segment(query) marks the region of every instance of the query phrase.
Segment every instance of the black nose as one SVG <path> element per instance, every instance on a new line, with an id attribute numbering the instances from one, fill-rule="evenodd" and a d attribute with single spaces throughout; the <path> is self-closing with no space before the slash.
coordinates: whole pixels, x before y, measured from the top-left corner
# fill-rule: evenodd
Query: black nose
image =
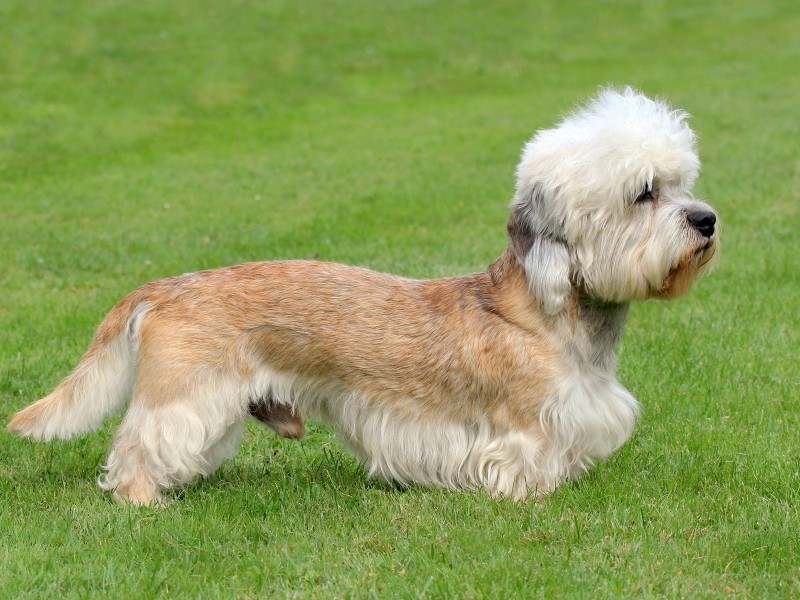
<path id="1" fill-rule="evenodd" d="M 711 237 L 715 231 L 716 216 L 713 212 L 702 210 L 687 214 L 687 218 L 690 223 L 694 227 L 705 237 Z"/>

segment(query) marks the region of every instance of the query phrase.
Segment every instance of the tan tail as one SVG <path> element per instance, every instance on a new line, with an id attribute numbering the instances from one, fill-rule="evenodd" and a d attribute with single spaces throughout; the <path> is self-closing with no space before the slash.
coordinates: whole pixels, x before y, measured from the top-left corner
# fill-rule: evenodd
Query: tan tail
<path id="1" fill-rule="evenodd" d="M 73 371 L 48 395 L 15 414 L 7 426 L 8 431 L 37 440 L 66 439 L 98 427 L 106 416 L 121 408 L 132 390 L 135 375 L 136 355 L 138 351 L 139 328 L 149 305 L 141 300 L 143 295 L 138 290 L 117 304 L 106 316 L 100 325 L 87 351 Z"/>

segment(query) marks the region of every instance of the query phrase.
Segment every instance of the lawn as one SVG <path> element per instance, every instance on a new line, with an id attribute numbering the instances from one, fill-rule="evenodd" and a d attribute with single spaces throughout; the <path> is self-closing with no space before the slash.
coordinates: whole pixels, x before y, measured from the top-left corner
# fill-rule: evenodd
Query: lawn
<path id="1" fill-rule="evenodd" d="M 521 503 L 416 487 L 402 490 L 370 481 L 328 428 L 313 424 L 302 443 L 284 441 L 252 422 L 235 459 L 160 510 L 119 505 L 94 485 L 118 417 L 90 435 L 64 443 L 34 444 L 0 431 L 0 597 L 437 597 L 800 596 L 800 244 L 798 140 L 800 136 L 800 7 L 796 1 L 624 2 L 478 2 L 249 1 L 2 1 L 0 14 L 0 420 L 50 390 L 78 360 L 102 316 L 124 293 L 154 278 L 252 260 L 314 257 L 425 278 L 483 270 L 504 249 L 506 216 L 520 147 L 536 129 L 550 125 L 603 84 L 632 84 L 690 111 L 705 166 L 695 192 L 718 210 L 723 225 L 721 266 L 683 299 L 634 306 L 620 349 L 620 378 L 645 408 L 635 436 L 606 462 L 544 500 Z"/>

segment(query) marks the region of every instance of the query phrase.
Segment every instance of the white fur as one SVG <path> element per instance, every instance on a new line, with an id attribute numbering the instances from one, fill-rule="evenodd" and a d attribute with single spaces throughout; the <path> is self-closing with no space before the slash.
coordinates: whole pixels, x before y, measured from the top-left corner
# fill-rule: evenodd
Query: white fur
<path id="1" fill-rule="evenodd" d="M 301 378 L 262 367 L 248 384 L 244 398 L 270 396 L 304 418 L 315 418 L 333 425 L 342 440 L 365 465 L 370 476 L 403 484 L 417 483 L 454 489 L 483 488 L 495 493 L 524 497 L 530 489 L 548 484 L 538 481 L 535 463 L 543 449 L 541 436 L 532 435 L 528 432 L 508 432 L 501 434 L 493 431 L 489 423 L 437 422 L 425 423 L 417 419 L 402 417 L 374 400 L 332 382 L 325 383 Z"/>
<path id="2" fill-rule="evenodd" d="M 468 424 L 460 421 L 432 422 L 401 416 L 377 402 L 355 391 L 342 388 L 333 382 L 327 384 L 307 380 L 265 368 L 260 370 L 249 387 L 248 393 L 263 396 L 265 392 L 303 417 L 316 418 L 333 425 L 342 440 L 365 465 L 370 476 L 403 484 L 417 483 L 455 489 L 483 488 L 494 494 L 509 495 L 521 500 L 532 490 L 548 491 L 557 485 L 558 473 L 544 474 L 539 465 L 545 449 L 544 437 L 537 432 L 523 431 L 496 432 L 487 420 Z"/>
<path id="3" fill-rule="evenodd" d="M 534 293 L 538 292 L 544 310 L 549 313 L 562 306 L 569 272 L 596 297 L 615 302 L 647 298 L 683 257 L 687 247 L 699 234 L 687 226 L 683 215 L 693 210 L 710 209 L 707 205 L 691 198 L 691 189 L 700 167 L 696 151 L 696 137 L 686 122 L 688 115 L 627 88 L 622 92 L 604 90 L 583 109 L 570 116 L 555 128 L 538 132 L 525 146 L 517 172 L 518 182 L 512 207 L 524 209 L 531 229 L 548 241 L 535 244 L 526 260 L 526 268 Z M 631 202 L 646 184 L 655 187 L 662 202 L 672 205 L 667 209 L 654 211 L 652 205 L 631 206 Z M 542 256 L 542 247 L 550 247 L 549 256 Z"/>

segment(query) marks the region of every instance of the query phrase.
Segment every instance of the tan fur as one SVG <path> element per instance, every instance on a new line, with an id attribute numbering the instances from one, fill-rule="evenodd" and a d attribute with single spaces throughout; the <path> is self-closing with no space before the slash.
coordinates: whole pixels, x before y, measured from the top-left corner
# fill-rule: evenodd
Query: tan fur
<path id="1" fill-rule="evenodd" d="M 7 427 L 7 431 L 19 433 L 25 432 L 42 419 L 52 410 L 65 411 L 70 411 L 76 399 L 75 388 L 81 385 L 79 380 L 80 366 L 101 358 L 102 352 L 124 328 L 135 306 L 142 301 L 145 294 L 145 286 L 127 296 L 116 305 L 106 316 L 98 328 L 87 350 L 76 369 L 68 376 L 58 384 L 51 394 L 15 414 Z"/>
<path id="2" fill-rule="evenodd" d="M 702 246 L 689 252 L 686 258 L 676 267 L 669 272 L 663 283 L 661 288 L 655 296 L 660 298 L 669 299 L 675 298 L 685 293 L 696 279 L 698 275 L 698 271 L 715 258 L 720 249 L 718 240 L 716 243 Z"/>
<path id="3" fill-rule="evenodd" d="M 318 379 L 339 381 L 399 413 L 425 419 L 458 418 L 488 411 L 502 422 L 508 397 L 519 398 L 514 414 L 527 414 L 529 423 L 538 417 L 534 400 L 542 396 L 552 375 L 554 351 L 527 305 L 531 302 L 518 266 L 495 284 L 486 273 L 440 280 L 414 281 L 338 264 L 297 261 L 247 264 L 170 279 L 144 286 L 142 299 L 151 305 L 141 332 L 140 366 L 136 385 L 137 393 L 150 404 L 165 403 L 184 394 L 183 386 L 215 370 L 235 372 L 246 378 L 257 366 L 249 357 L 258 356 L 277 369 Z"/>

